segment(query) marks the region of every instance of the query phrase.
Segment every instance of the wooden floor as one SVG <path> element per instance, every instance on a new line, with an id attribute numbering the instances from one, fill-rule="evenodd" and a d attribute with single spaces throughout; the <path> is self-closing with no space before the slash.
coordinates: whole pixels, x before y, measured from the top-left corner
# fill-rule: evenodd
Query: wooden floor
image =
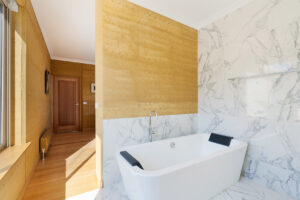
<path id="1" fill-rule="evenodd" d="M 99 188 L 97 181 L 95 167 L 95 132 L 79 132 L 77 133 L 72 133 L 54 134 L 49 152 L 44 161 L 40 160 L 34 173 L 28 185 L 25 190 L 23 198 L 25 200 L 60 200 Z"/>

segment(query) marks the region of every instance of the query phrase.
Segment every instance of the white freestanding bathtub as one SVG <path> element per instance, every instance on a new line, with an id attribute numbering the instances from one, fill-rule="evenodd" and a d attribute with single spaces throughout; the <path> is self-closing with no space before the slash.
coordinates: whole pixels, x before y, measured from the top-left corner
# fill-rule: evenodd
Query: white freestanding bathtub
<path id="1" fill-rule="evenodd" d="M 239 141 L 233 139 L 229 147 L 214 143 L 208 141 L 210 134 L 194 134 L 196 135 L 187 136 L 138 145 L 122 149 L 116 154 L 123 181 L 125 188 L 130 200 L 206 200 L 214 196 L 234 184 L 239 180 L 247 147 L 246 143 Z M 138 160 L 144 169 L 135 166 L 131 166 L 120 154 L 121 151 L 126 151 L 132 155 L 137 160 Z"/>

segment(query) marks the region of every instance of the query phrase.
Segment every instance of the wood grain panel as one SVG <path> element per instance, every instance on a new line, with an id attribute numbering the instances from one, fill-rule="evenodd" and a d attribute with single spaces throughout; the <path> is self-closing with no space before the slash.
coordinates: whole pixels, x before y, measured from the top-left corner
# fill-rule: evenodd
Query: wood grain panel
<path id="1" fill-rule="evenodd" d="M 40 28 L 30 1 L 26 1 L 25 7 L 27 19 L 26 24 L 26 61 L 26 142 L 31 142 L 30 146 L 26 152 L 26 177 L 27 179 L 34 169 L 39 158 L 39 138 L 42 132 L 46 129 L 51 128 L 51 98 L 50 94 L 45 94 L 44 89 L 44 76 L 45 70 L 50 70 L 50 56 Z"/>
<path id="2" fill-rule="evenodd" d="M 82 74 L 82 101 L 88 103 L 84 105 L 83 106 L 83 115 L 82 122 L 84 129 L 95 129 L 95 94 L 91 92 L 91 84 L 96 82 L 95 81 L 95 66 L 92 66 L 92 67 L 84 65 L 83 67 Z"/>
<path id="3" fill-rule="evenodd" d="M 95 11 L 96 9 L 95 16 L 95 43 L 95 65 L 96 63 L 95 72 L 96 93 L 95 97 L 96 103 L 95 109 L 96 107 L 96 122 L 95 126 L 96 130 L 96 171 L 97 179 L 99 184 L 104 185 L 103 180 L 103 108 L 103 70 L 103 19 L 104 15 L 103 8 L 103 1 L 95 1 Z"/>
<path id="4" fill-rule="evenodd" d="M 16 191 L 21 191 L 23 186 L 25 183 L 25 172 L 26 174 L 25 166 L 26 168 L 25 161 L 25 153 L 24 153 L 30 144 L 26 143 L 28 144 L 13 146 L 15 147 L 10 147 L 1 152 L 0 157 L 0 178 L 1 182 L 0 187 L 0 195 L 1 199 L 16 199 L 18 198 L 18 194 L 17 192 L 13 192 L 12 189 Z"/>
<path id="5" fill-rule="evenodd" d="M 46 69 L 50 70 L 50 57 L 43 37 L 30 1 L 23 1 L 24 4 L 20 7 L 18 12 L 11 12 L 11 49 L 12 61 L 11 66 L 12 76 L 11 115 L 12 113 L 11 122 L 12 145 L 23 145 L 28 142 L 32 143 L 26 150 L 20 159 L 15 162 L 8 173 L 0 183 L 0 198 L 8 200 L 16 200 L 23 186 L 28 180 L 34 169 L 39 158 L 39 152 L 38 143 L 39 137 L 43 130 L 51 126 L 50 95 L 44 94 L 44 72 Z"/>
<path id="6" fill-rule="evenodd" d="M 99 65 L 102 65 L 103 81 L 102 79 L 103 89 L 103 113 L 104 119 L 129 117 L 148 116 L 150 111 L 155 110 L 161 115 L 183 114 L 190 113 L 197 113 L 197 30 L 193 29 L 167 18 L 143 8 L 124 0 L 104 0 L 101 12 L 103 12 L 103 20 L 97 19 L 97 23 L 101 23 L 102 29 L 98 34 L 102 34 L 102 40 L 95 40 L 101 44 L 96 44 L 96 48 L 101 48 L 100 54 L 95 57 L 102 57 Z"/>
<path id="7" fill-rule="evenodd" d="M 55 60 L 51 60 L 51 73 L 54 75 L 64 76 L 81 77 L 82 69 L 82 65 L 81 63 L 77 63 L 64 61 Z"/>
<path id="8" fill-rule="evenodd" d="M 76 104 L 76 82 L 66 81 L 59 81 L 58 84 L 58 103 L 59 101 L 58 109 L 63 112 L 59 112 L 58 121 L 60 125 L 73 125 L 76 123 L 75 120 L 75 116 L 76 114 L 74 108 L 74 104 Z"/>
<path id="9" fill-rule="evenodd" d="M 95 66 L 93 65 L 79 63 L 63 61 L 56 60 L 52 60 L 51 63 L 51 72 L 53 75 L 64 76 L 78 77 L 81 81 L 81 95 L 82 93 L 81 101 L 83 102 L 87 102 L 87 104 L 82 105 L 82 117 L 81 119 L 82 123 L 82 127 L 84 130 L 89 129 L 95 129 L 95 94 L 92 94 L 90 88 L 91 83 L 95 83 Z"/>
<path id="10" fill-rule="evenodd" d="M 80 98 L 81 94 L 80 89 L 80 79 L 78 78 L 69 77 L 55 76 L 54 79 L 53 110 L 54 119 L 54 132 L 61 132 L 80 131 L 80 123 L 81 103 Z"/>
<path id="11" fill-rule="evenodd" d="M 26 173 L 25 154 L 22 154 L 22 155 L 18 160 L 11 168 L 5 176 L 1 180 L 0 189 L 0 193 L 1 199 L 6 200 L 16 200 L 25 183 L 26 177 Z"/>

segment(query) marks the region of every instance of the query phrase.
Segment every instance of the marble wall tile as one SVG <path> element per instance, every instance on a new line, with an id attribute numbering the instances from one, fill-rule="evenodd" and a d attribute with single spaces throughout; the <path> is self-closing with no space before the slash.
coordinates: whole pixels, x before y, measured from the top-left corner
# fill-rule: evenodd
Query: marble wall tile
<path id="1" fill-rule="evenodd" d="M 115 155 L 119 148 L 142 143 L 148 142 L 149 117 L 142 117 L 138 118 L 103 120 L 103 156 L 104 178 L 104 188 L 101 193 L 101 199 L 114 200 L 128 200 L 122 181 Z M 158 118 L 153 117 L 152 123 L 154 132 L 153 139 L 154 141 L 197 133 L 198 123 L 198 114 L 186 114 L 183 115 L 158 116 Z"/>
<path id="2" fill-rule="evenodd" d="M 217 132 L 232 136 L 248 142 L 249 146 L 243 172 L 243 175 L 268 187 L 287 194 L 300 200 L 300 172 L 299 168 L 300 150 L 300 71 L 300 0 L 254 0 L 246 6 L 235 11 L 221 19 L 199 30 L 199 41 L 198 94 L 199 132 Z"/>
<path id="3" fill-rule="evenodd" d="M 281 122 L 263 119 L 246 117 L 234 117 L 223 115 L 210 115 L 206 113 L 199 113 L 199 118 L 198 132 L 214 132 L 232 136 L 239 140 L 246 141 L 249 145 L 244 165 L 243 174 L 246 177 L 256 182 L 275 190 L 289 195 L 297 199 L 300 199 L 300 150 L 300 133 L 299 135 L 300 123 Z"/>

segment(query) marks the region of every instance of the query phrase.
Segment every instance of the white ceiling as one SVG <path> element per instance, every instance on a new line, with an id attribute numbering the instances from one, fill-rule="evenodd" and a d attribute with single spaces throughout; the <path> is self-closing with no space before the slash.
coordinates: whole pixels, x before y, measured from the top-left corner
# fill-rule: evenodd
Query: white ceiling
<path id="1" fill-rule="evenodd" d="M 129 1 L 148 9 L 158 13 L 188 26 L 198 29 L 212 22 L 241 7 L 250 2 L 252 0 L 129 0 Z"/>
<path id="2" fill-rule="evenodd" d="M 96 63 L 94 57 L 95 48 L 95 0 L 31 0 L 40 26 L 52 59 L 71 61 L 92 64 Z M 129 0 L 129 1 L 153 11 L 191 27 L 198 29 L 222 17 L 232 11 L 242 6 L 251 1 L 252 0 Z"/>
<path id="3" fill-rule="evenodd" d="M 95 0 L 31 0 L 34 9 L 51 57 L 53 59 L 77 62 L 83 63 L 94 64 L 95 40 Z"/>

